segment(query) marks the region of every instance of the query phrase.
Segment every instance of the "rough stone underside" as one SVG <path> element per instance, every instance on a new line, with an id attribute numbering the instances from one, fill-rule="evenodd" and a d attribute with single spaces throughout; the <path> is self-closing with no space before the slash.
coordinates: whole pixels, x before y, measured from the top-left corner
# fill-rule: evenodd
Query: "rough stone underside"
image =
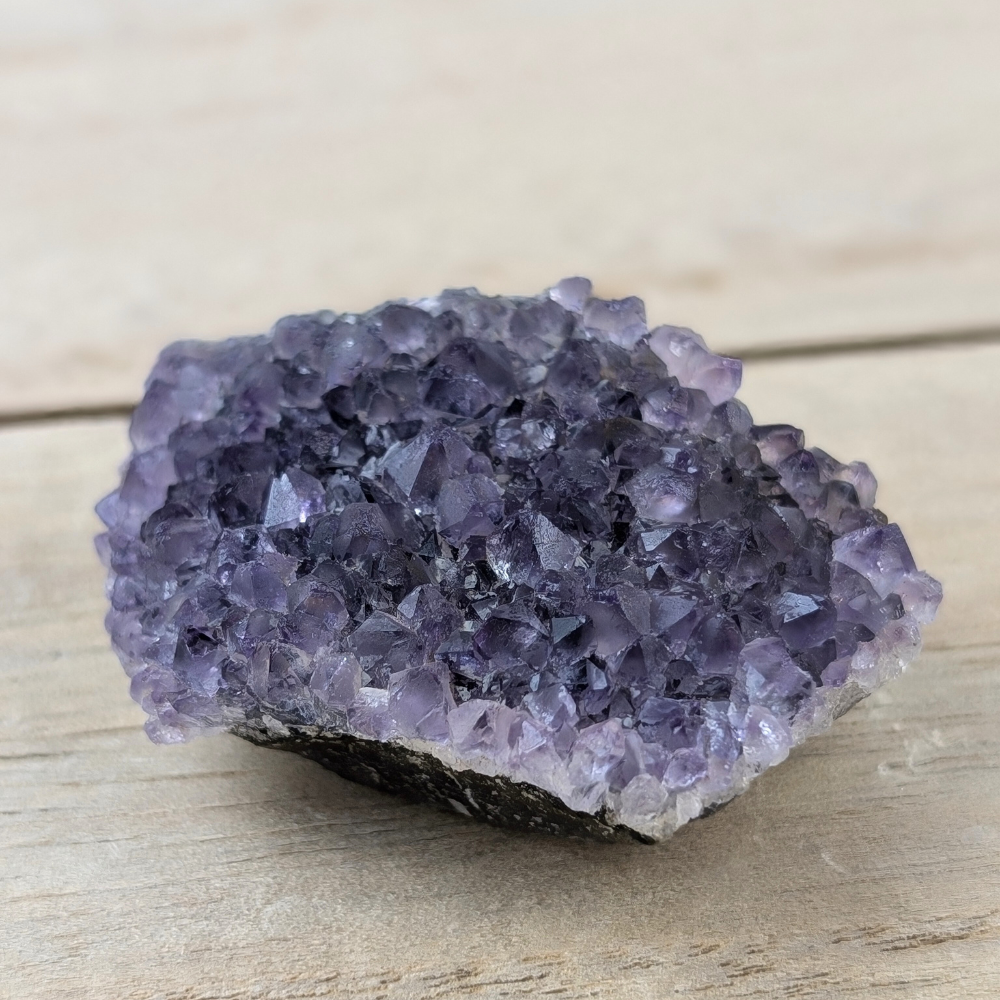
<path id="1" fill-rule="evenodd" d="M 496 298 L 461 289 L 420 301 L 387 303 L 363 315 L 325 313 L 284 318 L 265 337 L 171 344 L 155 365 L 130 429 L 134 448 L 119 488 L 97 506 L 108 529 L 97 545 L 110 571 L 108 628 L 154 740 L 168 743 L 216 729 L 305 754 L 346 776 L 496 822 L 564 832 L 660 838 L 743 791 L 753 777 L 904 667 L 919 650 L 919 626 L 934 617 L 941 587 L 916 568 L 900 530 L 873 507 L 876 482 L 865 464 L 837 462 L 788 425 L 757 426 L 739 401 L 740 363 L 712 354 L 692 331 L 664 326 L 648 331 L 642 301 L 594 299 L 587 281 L 575 277 L 534 298 Z"/>

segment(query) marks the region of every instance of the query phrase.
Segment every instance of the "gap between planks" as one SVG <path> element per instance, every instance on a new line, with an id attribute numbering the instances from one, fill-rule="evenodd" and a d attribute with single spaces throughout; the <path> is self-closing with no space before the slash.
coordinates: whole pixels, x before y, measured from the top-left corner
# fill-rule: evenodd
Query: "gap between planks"
<path id="1" fill-rule="evenodd" d="M 725 355 L 738 358 L 746 363 L 755 363 L 863 353 L 921 349 L 938 349 L 983 344 L 1000 343 L 1000 325 L 965 329 L 929 331 L 902 335 L 884 335 L 838 339 L 813 343 L 793 343 L 769 345 L 737 351 L 721 351 Z M 130 416 L 137 403 L 131 401 L 62 408 L 0 412 L 0 428 L 17 425 Z"/>

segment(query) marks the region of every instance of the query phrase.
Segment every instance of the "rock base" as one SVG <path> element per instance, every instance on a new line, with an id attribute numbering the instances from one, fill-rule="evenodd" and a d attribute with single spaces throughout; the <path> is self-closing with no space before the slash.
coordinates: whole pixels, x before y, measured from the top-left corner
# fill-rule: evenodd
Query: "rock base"
<path id="1" fill-rule="evenodd" d="M 496 826 L 607 841 L 633 839 L 648 843 L 653 841 L 624 826 L 608 822 L 606 809 L 595 815 L 572 810 L 556 797 L 542 789 L 501 776 L 486 775 L 470 770 L 454 770 L 432 755 L 389 742 L 384 742 L 331 732 L 315 733 L 290 727 L 290 735 L 284 737 L 248 726 L 241 726 L 231 730 L 238 736 L 260 746 L 294 752 L 313 760 L 344 778 L 418 802 L 431 802 L 439 806 Z"/>

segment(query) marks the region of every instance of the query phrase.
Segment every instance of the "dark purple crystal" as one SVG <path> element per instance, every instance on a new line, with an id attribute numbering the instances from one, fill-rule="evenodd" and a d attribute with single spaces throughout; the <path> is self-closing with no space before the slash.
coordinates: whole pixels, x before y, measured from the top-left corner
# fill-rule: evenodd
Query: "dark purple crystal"
<path id="1" fill-rule="evenodd" d="M 642 301 L 595 299 L 586 280 L 571 277 L 537 298 L 495 298 L 460 289 L 426 300 L 385 304 L 363 315 L 320 314 L 284 318 L 264 337 L 173 344 L 161 354 L 132 420 L 132 456 L 119 489 L 97 507 L 108 529 L 99 546 L 110 568 L 108 629 L 157 742 L 184 740 L 205 729 L 341 735 L 430 753 L 447 768 L 537 786 L 574 811 L 657 838 L 743 790 L 751 778 L 904 666 L 919 650 L 919 625 L 934 617 L 941 587 L 916 568 L 899 528 L 874 509 L 875 480 L 864 463 L 840 464 L 788 426 L 756 427 L 736 396 L 740 362 L 715 355 L 689 330 L 663 326 L 648 332 Z"/>

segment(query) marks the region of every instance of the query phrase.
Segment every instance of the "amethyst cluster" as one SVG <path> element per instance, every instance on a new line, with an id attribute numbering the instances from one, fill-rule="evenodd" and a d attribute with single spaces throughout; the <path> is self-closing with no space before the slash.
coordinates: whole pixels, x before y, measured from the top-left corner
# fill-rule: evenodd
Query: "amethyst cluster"
<path id="1" fill-rule="evenodd" d="M 350 777 L 502 823 L 658 839 L 743 791 L 751 779 L 904 667 L 919 651 L 919 626 L 934 616 L 941 587 L 916 567 L 899 528 L 873 507 L 876 481 L 864 463 L 841 464 L 787 425 L 757 426 L 735 395 L 742 376 L 740 362 L 713 354 L 692 331 L 664 325 L 649 331 L 640 299 L 596 299 L 587 280 L 569 278 L 534 299 L 489 297 L 465 288 L 424 300 L 389 302 L 361 315 L 326 312 L 281 319 L 267 336 L 170 345 L 157 360 L 131 424 L 133 451 L 119 488 L 97 507 L 107 529 L 97 546 L 110 571 L 108 628 L 155 742 L 173 742 L 216 729 L 306 754 Z"/>

